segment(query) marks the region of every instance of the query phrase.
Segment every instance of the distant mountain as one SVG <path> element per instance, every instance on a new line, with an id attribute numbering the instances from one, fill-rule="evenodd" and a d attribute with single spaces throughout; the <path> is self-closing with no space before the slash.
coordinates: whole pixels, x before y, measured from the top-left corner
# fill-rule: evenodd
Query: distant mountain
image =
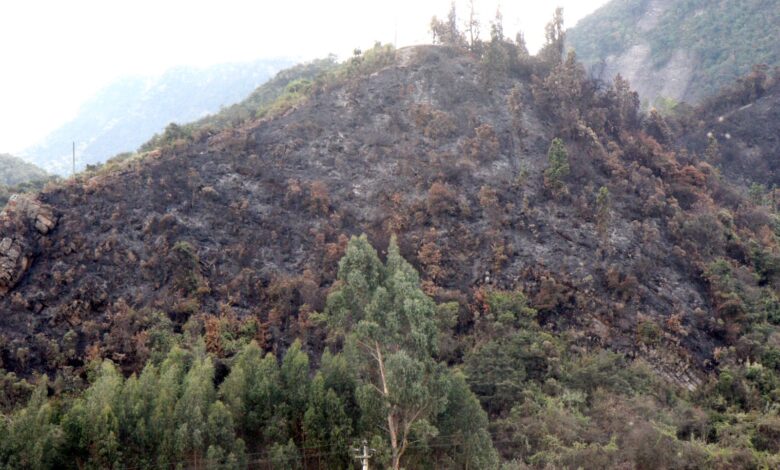
<path id="1" fill-rule="evenodd" d="M 24 152 L 31 161 L 51 172 L 65 174 L 71 171 L 71 142 L 76 141 L 76 169 L 103 161 L 121 152 L 132 151 L 171 122 L 188 122 L 205 116 L 243 99 L 277 71 L 293 63 L 284 59 L 272 59 L 243 63 L 222 64 L 205 68 L 177 67 L 155 77 L 129 77 L 118 80 L 101 91 L 92 99 L 83 105 L 78 114 L 73 120 L 53 132 L 40 143 Z"/>
<path id="2" fill-rule="evenodd" d="M 7 154 L 0 154 L 0 185 L 6 185 L 10 186 L 35 180 L 47 179 L 50 175 L 36 165 L 29 163 L 20 158 Z"/>
<path id="3" fill-rule="evenodd" d="M 610 80 L 618 73 L 622 74 L 640 94 L 643 101 L 653 103 L 662 98 L 680 101 L 697 102 L 749 72 L 754 64 L 780 65 L 780 29 L 776 26 L 780 20 L 780 0 L 614 0 L 579 22 L 567 35 L 569 46 L 575 49 L 579 58 L 588 66 L 596 77 Z"/>

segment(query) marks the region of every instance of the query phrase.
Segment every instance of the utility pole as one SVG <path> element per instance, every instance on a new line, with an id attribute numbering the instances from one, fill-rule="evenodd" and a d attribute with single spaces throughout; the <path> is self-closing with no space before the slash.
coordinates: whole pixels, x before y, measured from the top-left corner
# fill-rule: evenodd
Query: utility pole
<path id="1" fill-rule="evenodd" d="M 362 465 L 362 470 L 369 470 L 368 462 L 371 456 L 375 451 L 375 449 L 368 448 L 367 441 L 363 438 L 362 445 L 362 449 L 354 448 L 352 450 L 355 455 L 354 458 L 361 461 Z"/>
<path id="2" fill-rule="evenodd" d="M 72 144 L 72 175 L 75 176 L 75 141 L 73 141 Z"/>

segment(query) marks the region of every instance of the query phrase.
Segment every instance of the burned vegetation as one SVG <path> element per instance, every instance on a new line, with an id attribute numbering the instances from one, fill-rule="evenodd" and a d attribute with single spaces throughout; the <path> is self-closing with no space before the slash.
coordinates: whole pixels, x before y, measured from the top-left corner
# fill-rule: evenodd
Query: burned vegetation
<path id="1" fill-rule="evenodd" d="M 759 202 L 739 183 L 730 183 L 702 146 L 677 147 L 687 128 L 657 113 L 640 113 L 638 97 L 620 77 L 608 84 L 589 79 L 573 53 L 562 56 L 562 27 L 550 26 L 547 46 L 535 57 L 494 27 L 490 41 L 470 41 L 444 23 L 435 23 L 441 45 L 396 49 L 381 45 L 288 84 L 270 102 L 188 126 L 170 127 L 141 152 L 47 187 L 36 196 L 8 207 L 0 218 L 0 365 L 3 369 L 0 403 L 9 417 L 0 427 L 14 437 L 0 445 L 0 464 L 11 466 L 191 466 L 273 464 L 279 467 L 344 468 L 352 464 L 349 446 L 365 437 L 378 449 L 377 460 L 395 468 L 517 468 L 555 466 L 666 468 L 704 465 L 723 468 L 777 464 L 780 345 L 779 257 L 776 206 Z M 372 361 L 360 362 L 360 344 L 369 340 L 396 359 L 392 365 L 440 384 L 443 395 L 427 388 L 412 396 L 374 393 Z M 403 317 L 380 333 L 354 326 L 375 317 L 361 301 L 385 302 Z M 387 412 L 406 426 L 390 437 L 376 425 Z M 167 408 L 169 437 L 156 439 L 150 430 Z M 34 452 L 22 436 L 35 425 L 45 445 Z M 421 310 L 403 310 L 404 296 L 415 299 Z M 145 410 L 128 404 L 143 402 L 144 393 L 155 397 Z M 426 346 L 402 338 L 412 330 Z M 27 415 L 51 413 L 34 424 Z M 376 294 L 381 287 L 401 304 Z M 195 402 L 201 415 L 184 413 Z M 90 399 L 106 405 L 93 411 Z"/>

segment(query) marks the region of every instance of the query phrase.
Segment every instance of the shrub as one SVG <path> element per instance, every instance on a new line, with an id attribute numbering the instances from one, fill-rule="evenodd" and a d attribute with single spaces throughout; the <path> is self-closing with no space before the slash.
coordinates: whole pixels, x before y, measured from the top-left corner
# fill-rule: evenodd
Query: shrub
<path id="1" fill-rule="evenodd" d="M 431 216 L 453 215 L 457 213 L 458 201 L 455 191 L 446 183 L 434 182 L 429 189 L 426 202 L 428 211 Z"/>
<path id="2" fill-rule="evenodd" d="M 435 140 L 443 138 L 451 137 L 456 134 L 457 127 L 451 116 L 446 112 L 434 109 L 424 103 L 413 107 L 412 112 L 412 116 L 418 128 L 422 129 L 424 136 Z"/>
<path id="3" fill-rule="evenodd" d="M 491 161 L 497 158 L 500 153 L 500 143 L 497 135 L 493 127 L 489 124 L 485 123 L 475 129 L 475 136 L 466 140 L 464 144 L 464 153 L 470 158 L 480 161 Z"/>

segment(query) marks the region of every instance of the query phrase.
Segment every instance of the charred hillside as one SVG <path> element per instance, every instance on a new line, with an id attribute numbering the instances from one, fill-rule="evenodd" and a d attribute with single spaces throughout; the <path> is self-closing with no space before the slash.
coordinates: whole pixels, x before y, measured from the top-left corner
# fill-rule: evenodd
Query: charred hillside
<path id="1" fill-rule="evenodd" d="M 504 39 L 498 16 L 489 42 L 466 41 L 452 9 L 447 22 L 431 21 L 437 39 L 448 45 L 394 49 L 379 45 L 339 65 L 327 60 L 286 72 L 225 113 L 187 126 L 171 125 L 136 154 L 124 155 L 66 181 L 50 183 L 37 196 L 15 196 L 0 217 L 0 436 L 0 468 L 194 467 L 350 468 L 354 444 L 366 440 L 377 450 L 371 463 L 391 468 L 777 468 L 780 383 L 780 301 L 776 295 L 780 273 L 776 208 L 730 180 L 713 159 L 715 145 L 693 145 L 708 123 L 639 112 L 639 98 L 622 79 L 606 84 L 589 79 L 573 53 L 564 59 L 561 11 L 548 27 L 549 44 L 532 58 L 521 43 Z"/>
<path id="2" fill-rule="evenodd" d="M 764 194 L 780 183 L 778 168 L 778 156 L 780 152 L 779 128 L 780 118 L 780 69 L 771 70 L 765 66 L 755 66 L 752 72 L 695 108 L 679 105 L 674 114 L 681 138 L 680 143 L 689 150 L 704 156 L 713 164 L 719 166 L 730 179 L 741 182 L 747 186 L 752 184 L 763 185 Z"/>
<path id="3" fill-rule="evenodd" d="M 366 233 L 375 245 L 385 247 L 391 234 L 397 234 L 402 254 L 422 272 L 426 291 L 438 301 L 457 301 L 460 310 L 455 332 L 468 332 L 481 315 L 480 297 L 488 290 L 523 290 L 548 330 L 570 332 L 582 348 L 604 347 L 646 359 L 671 380 L 694 387 L 716 363 L 715 350 L 736 344 L 748 327 L 752 305 L 760 291 L 774 293 L 775 271 L 761 272 L 761 282 L 751 280 L 756 255 L 776 260 L 773 215 L 741 197 L 708 163 L 691 154 L 674 153 L 656 121 L 639 117 L 636 96 L 621 82 L 599 90 L 572 58 L 550 68 L 546 78 L 523 79 L 510 72 L 486 75 L 486 65 L 453 48 L 431 46 L 384 52 L 337 80 L 310 82 L 307 97 L 270 116 L 219 132 L 207 129 L 171 138 L 161 148 L 45 189 L 35 200 L 18 199 L 7 208 L 2 220 L 2 366 L 21 374 L 82 367 L 87 358 L 109 357 L 129 371 L 138 369 L 148 357 L 153 327 L 162 320 L 182 326 L 192 317 L 207 329 L 236 328 L 251 317 L 261 326 L 257 334 L 266 350 L 282 350 L 305 329 L 312 349 L 322 348 L 321 335 L 309 319 L 321 310 L 349 236 Z M 552 174 L 548 151 L 554 138 L 562 137 L 570 171 Z M 723 297 L 724 268 L 745 285 L 739 300 Z M 544 65 L 520 64 L 525 76 L 544 70 Z M 218 341 L 209 347 L 228 352 Z"/>

